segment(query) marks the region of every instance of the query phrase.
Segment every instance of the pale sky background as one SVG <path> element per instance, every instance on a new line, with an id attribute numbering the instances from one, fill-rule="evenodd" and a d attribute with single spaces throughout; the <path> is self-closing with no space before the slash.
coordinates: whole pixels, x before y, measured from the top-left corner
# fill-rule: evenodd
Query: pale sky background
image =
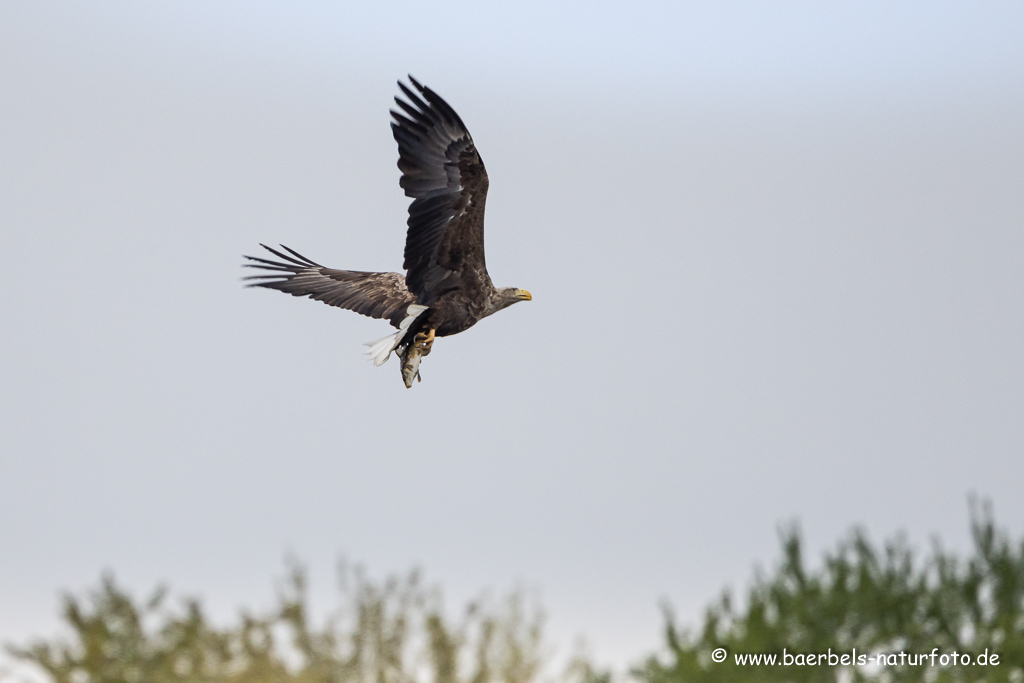
<path id="1" fill-rule="evenodd" d="M 318 602 L 333 605 L 333 563 L 342 553 L 379 576 L 421 565 L 457 605 L 484 589 L 537 588 L 550 614 L 549 635 L 564 651 L 583 633 L 601 662 L 623 667 L 659 647 L 663 597 L 692 625 L 723 586 L 744 587 L 755 567 L 776 561 L 778 525 L 799 519 L 814 557 L 857 524 L 878 540 L 902 529 L 921 550 L 938 534 L 949 548 L 968 550 L 967 495 L 991 498 L 998 521 L 1016 535 L 1024 526 L 1024 3 L 928 2 L 680 3 L 0 2 L 0 459 L 0 642 L 58 633 L 58 590 L 83 591 L 108 567 L 139 594 L 166 580 L 175 592 L 200 595 L 218 618 L 270 604 L 287 553 L 310 563 Z M 471 129 L 489 171 L 488 264 L 496 284 L 528 288 L 535 297 L 435 346 L 414 389 L 404 389 L 394 360 L 378 370 L 363 360 L 361 343 L 388 333 L 386 324 L 308 301 L 241 287 L 241 253 L 257 253 L 257 242 L 283 243 L 332 268 L 398 270 L 407 209 L 387 117 L 396 79 L 410 72 L 448 99 Z"/>

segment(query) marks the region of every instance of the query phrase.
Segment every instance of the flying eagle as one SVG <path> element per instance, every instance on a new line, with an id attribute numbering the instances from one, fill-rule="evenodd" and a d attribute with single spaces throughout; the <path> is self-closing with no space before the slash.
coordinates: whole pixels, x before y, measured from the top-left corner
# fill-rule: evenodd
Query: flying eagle
<path id="1" fill-rule="evenodd" d="M 496 288 L 487 274 L 484 250 L 484 212 L 488 181 L 486 170 L 469 132 L 455 111 L 438 95 L 409 76 L 415 92 L 400 81 L 398 85 L 406 99 L 394 98 L 400 111 L 391 110 L 393 134 L 399 149 L 400 185 L 411 199 L 403 267 L 407 274 L 328 269 L 281 244 L 285 253 L 260 244 L 280 260 L 246 256 L 251 262 L 244 265 L 270 272 L 245 278 L 253 286 L 274 289 L 297 296 L 303 296 L 371 317 L 388 320 L 399 331 L 368 344 L 367 354 L 376 366 L 384 364 L 394 350 L 402 361 L 402 377 L 408 388 L 419 375 L 419 361 L 430 352 L 435 338 L 464 332 L 478 321 L 517 302 L 533 299 L 528 291 L 512 287 Z"/>

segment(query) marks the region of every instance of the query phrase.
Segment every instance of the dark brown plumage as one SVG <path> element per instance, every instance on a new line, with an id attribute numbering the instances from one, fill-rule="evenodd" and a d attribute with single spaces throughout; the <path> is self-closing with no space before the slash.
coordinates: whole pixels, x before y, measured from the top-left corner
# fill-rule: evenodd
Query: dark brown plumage
<path id="1" fill-rule="evenodd" d="M 429 353 L 434 336 L 445 336 L 464 331 L 484 317 L 521 300 L 533 298 L 523 289 L 494 287 L 487 272 L 484 251 L 484 210 L 489 177 L 468 131 L 455 111 L 439 96 L 410 77 L 414 90 L 399 82 L 399 86 L 406 99 L 394 98 L 400 111 L 392 110 L 392 130 L 399 149 L 400 184 L 411 201 L 403 266 L 407 275 L 328 269 L 282 245 L 287 254 L 261 244 L 281 261 L 251 257 L 248 266 L 266 271 L 248 278 L 253 285 L 307 297 L 372 317 L 387 319 L 400 332 L 372 345 L 369 352 L 378 366 L 397 348 L 404 361 L 407 347 L 418 342 L 421 356 Z"/>
<path id="2" fill-rule="evenodd" d="M 405 277 L 398 273 L 349 271 L 326 268 L 282 245 L 291 256 L 261 244 L 266 249 L 284 261 L 280 262 L 251 256 L 245 257 L 257 263 L 244 265 L 274 272 L 270 274 L 248 276 L 246 280 L 266 280 L 248 285 L 270 288 L 298 296 L 303 296 L 374 318 L 386 319 L 397 328 L 406 315 L 407 306 L 415 301 L 415 296 L 407 289 Z"/>

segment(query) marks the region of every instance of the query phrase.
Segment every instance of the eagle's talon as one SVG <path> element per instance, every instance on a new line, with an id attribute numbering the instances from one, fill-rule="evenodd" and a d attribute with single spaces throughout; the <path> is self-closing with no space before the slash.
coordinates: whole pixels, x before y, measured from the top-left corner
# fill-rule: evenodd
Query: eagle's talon
<path id="1" fill-rule="evenodd" d="M 421 351 L 420 356 L 425 356 L 430 353 L 435 337 L 435 329 L 431 328 L 428 332 L 421 332 L 416 334 L 414 338 L 414 345 Z"/>

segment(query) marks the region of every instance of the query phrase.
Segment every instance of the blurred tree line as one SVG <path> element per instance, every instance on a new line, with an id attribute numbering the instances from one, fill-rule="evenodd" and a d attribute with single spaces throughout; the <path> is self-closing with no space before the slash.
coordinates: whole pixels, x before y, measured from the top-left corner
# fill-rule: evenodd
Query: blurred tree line
<path id="1" fill-rule="evenodd" d="M 875 546 L 862 531 L 854 531 L 813 568 L 806 564 L 797 527 L 782 532 L 782 562 L 768 575 L 758 572 L 741 602 L 727 590 L 708 609 L 699 630 L 684 630 L 666 605 L 664 645 L 631 671 L 615 674 L 595 668 L 584 655 L 575 657 L 561 675 L 553 675 L 546 664 L 553 650 L 543 641 L 543 611 L 518 591 L 499 601 L 480 599 L 469 604 L 458 617 L 447 617 L 438 588 L 425 585 L 416 573 L 375 583 L 357 568 L 340 571 L 344 598 L 340 610 L 320 622 L 311 615 L 304 571 L 294 567 L 274 609 L 261 616 L 243 612 L 235 624 L 216 627 L 193 598 L 170 607 L 166 590 L 160 588 L 145 600 L 135 600 L 109 574 L 87 597 L 63 596 L 67 637 L 8 647 L 9 652 L 56 683 L 530 683 L 559 679 L 567 683 L 609 683 L 614 679 L 632 679 L 641 683 L 688 683 L 746 681 L 928 681 L 999 681 L 1024 683 L 1024 541 L 1014 543 L 995 527 L 990 508 L 972 508 L 973 553 L 961 559 L 935 543 L 923 560 L 900 538 Z M 855 648 L 862 653 L 896 652 L 998 654 L 998 665 L 981 666 L 739 666 L 735 654 L 850 653 Z M 711 654 L 720 647 L 728 654 L 720 663 Z"/>
<path id="2" fill-rule="evenodd" d="M 934 681 L 1024 682 L 1024 540 L 1015 543 L 995 526 L 990 506 L 971 506 L 972 555 L 963 559 L 944 550 L 936 539 L 929 555 L 921 561 L 901 537 L 876 547 L 861 530 L 855 530 L 826 555 L 820 567 L 812 570 L 806 565 L 799 530 L 793 526 L 781 534 L 782 561 L 771 575 L 757 575 L 742 601 L 736 601 L 728 590 L 707 610 L 701 628 L 693 633 L 678 626 L 669 607 L 665 608 L 665 647 L 632 672 L 644 683 L 689 683 L 745 681 Z M 902 665 L 878 667 L 737 665 L 734 655 L 752 653 L 851 653 L 855 647 L 858 653 L 913 653 L 966 654 L 997 653 L 998 665 L 976 666 Z M 725 648 L 726 660 L 717 664 L 710 655 L 718 648 Z"/>
<path id="3" fill-rule="evenodd" d="M 260 616 L 243 611 L 235 625 L 214 626 L 197 599 L 184 599 L 176 608 L 168 604 L 168 592 L 161 587 L 145 600 L 135 600 L 108 573 L 99 587 L 83 598 L 65 594 L 61 613 L 70 631 L 70 639 L 41 640 L 24 647 L 7 646 L 13 657 L 36 666 L 54 683 L 529 683 L 537 678 L 546 653 L 542 637 L 543 612 L 519 590 L 497 602 L 484 598 L 471 602 L 457 618 L 447 617 L 439 588 L 425 585 L 417 572 L 375 583 L 359 568 L 339 567 L 342 607 L 320 622 L 311 614 L 305 570 L 295 564 L 278 596 L 276 608 Z"/>

